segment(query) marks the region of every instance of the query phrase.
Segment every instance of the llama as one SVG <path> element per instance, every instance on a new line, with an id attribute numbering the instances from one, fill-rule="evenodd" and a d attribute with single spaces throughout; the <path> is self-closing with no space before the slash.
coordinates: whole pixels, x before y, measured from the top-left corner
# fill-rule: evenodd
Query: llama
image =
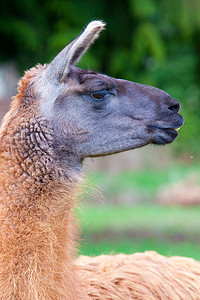
<path id="1" fill-rule="evenodd" d="M 106 76 L 92 71 L 85 71 L 74 66 L 104 28 L 102 21 L 92 21 L 86 28 L 84 32 L 63 49 L 49 65 L 39 65 L 26 73 L 19 83 L 18 94 L 14 97 L 11 109 L 4 118 L 0 132 L 0 300 L 19 300 L 109 299 L 200 299 L 200 263 L 188 258 L 166 258 L 153 252 L 148 252 L 141 254 L 108 256 L 75 258 L 78 231 L 73 212 L 77 190 L 79 186 L 83 158 L 111 154 L 144 146 L 150 143 L 159 144 L 171 143 L 178 135 L 176 128 L 183 126 L 183 119 L 178 113 L 180 104 L 163 91 L 156 88 Z"/>

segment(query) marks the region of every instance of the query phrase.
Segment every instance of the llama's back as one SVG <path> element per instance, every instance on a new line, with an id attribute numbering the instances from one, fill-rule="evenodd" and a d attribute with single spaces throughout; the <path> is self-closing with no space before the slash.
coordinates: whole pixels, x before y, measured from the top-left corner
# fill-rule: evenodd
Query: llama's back
<path id="1" fill-rule="evenodd" d="M 139 299 L 142 300 L 156 300 L 160 299 L 165 300 L 196 300 L 200 299 L 200 263 L 190 258 L 180 257 L 174 257 L 168 258 L 151 251 L 143 253 L 138 253 L 131 255 L 127 255 L 121 254 L 113 256 L 102 255 L 97 257 L 90 257 L 82 256 L 77 260 L 76 265 L 83 287 L 88 295 L 90 299 L 119 300 Z"/>

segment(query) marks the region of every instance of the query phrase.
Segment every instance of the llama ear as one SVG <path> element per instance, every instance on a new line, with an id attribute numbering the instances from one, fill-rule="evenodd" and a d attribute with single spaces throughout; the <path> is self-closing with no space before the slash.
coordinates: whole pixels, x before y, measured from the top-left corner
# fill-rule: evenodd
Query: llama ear
<path id="1" fill-rule="evenodd" d="M 93 21 L 89 23 L 84 31 L 61 51 L 54 59 L 49 65 L 46 70 L 45 75 L 50 79 L 62 82 L 66 77 L 70 69 L 70 66 L 75 65 L 93 42 L 98 38 L 100 32 L 104 29 L 105 25 L 106 24 L 100 21 Z"/>

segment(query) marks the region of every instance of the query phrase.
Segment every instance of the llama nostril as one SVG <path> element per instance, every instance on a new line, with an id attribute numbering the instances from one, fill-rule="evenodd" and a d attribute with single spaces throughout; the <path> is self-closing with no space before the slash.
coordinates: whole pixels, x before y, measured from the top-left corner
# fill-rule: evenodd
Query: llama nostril
<path id="1" fill-rule="evenodd" d="M 178 102 L 177 100 L 177 102 L 172 104 L 167 107 L 167 109 L 173 112 L 177 112 L 176 113 L 178 112 L 180 108 L 180 104 Z"/>

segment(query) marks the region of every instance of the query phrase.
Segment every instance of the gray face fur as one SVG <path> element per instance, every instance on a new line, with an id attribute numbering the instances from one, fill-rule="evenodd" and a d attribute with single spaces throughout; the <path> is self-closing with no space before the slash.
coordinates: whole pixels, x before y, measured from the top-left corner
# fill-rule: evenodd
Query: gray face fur
<path id="1" fill-rule="evenodd" d="M 65 155 L 76 157 L 80 160 L 89 156 L 97 156 L 110 154 L 141 147 L 150 143 L 161 144 L 171 143 L 178 136 L 176 128 L 183 126 L 183 118 L 178 114 L 179 108 L 179 103 L 163 91 L 153 87 L 111 77 L 93 72 L 80 69 L 74 66 L 93 41 L 97 38 L 100 31 L 104 28 L 104 24 L 99 21 L 94 21 L 89 24 L 83 33 L 61 51 L 52 62 L 44 71 L 37 83 L 37 89 L 42 99 L 40 109 L 45 118 L 49 120 L 55 133 L 55 145 L 58 151 L 64 158 Z"/>

